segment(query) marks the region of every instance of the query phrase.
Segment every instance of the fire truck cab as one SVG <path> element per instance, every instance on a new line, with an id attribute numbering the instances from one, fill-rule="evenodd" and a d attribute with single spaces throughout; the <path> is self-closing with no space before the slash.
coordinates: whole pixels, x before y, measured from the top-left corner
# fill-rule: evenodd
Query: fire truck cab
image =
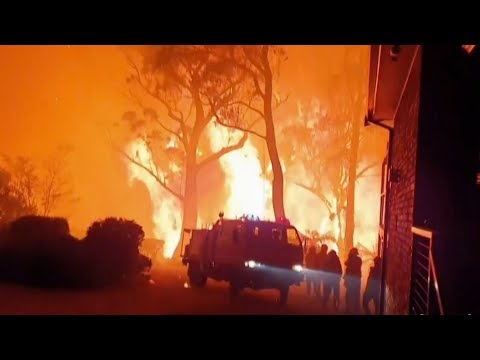
<path id="1" fill-rule="evenodd" d="M 182 255 L 182 263 L 188 267 L 188 275 L 192 286 L 200 287 L 205 286 L 208 277 L 215 280 L 229 282 L 231 295 L 236 296 L 243 288 L 262 289 L 278 289 L 280 293 L 280 304 L 286 304 L 288 298 L 289 286 L 294 285 L 300 285 L 304 278 L 303 267 L 303 261 L 304 255 L 302 242 L 297 229 L 284 219 L 275 222 L 267 221 L 262 221 L 254 217 L 245 216 L 239 219 L 224 219 L 222 212 L 218 221 L 209 229 L 201 229 L 185 230 L 183 235 L 190 234 L 190 241 L 186 245 Z"/>

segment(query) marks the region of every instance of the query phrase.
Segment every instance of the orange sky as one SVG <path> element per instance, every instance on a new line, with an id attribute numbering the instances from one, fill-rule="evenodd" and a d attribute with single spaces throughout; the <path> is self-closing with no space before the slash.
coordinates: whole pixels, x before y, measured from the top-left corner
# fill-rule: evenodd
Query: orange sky
<path id="1" fill-rule="evenodd" d="M 151 230 L 151 207 L 147 192 L 140 185 L 134 188 L 129 187 L 125 168 L 119 156 L 110 149 L 102 124 L 110 124 L 118 120 L 128 108 L 128 103 L 121 93 L 125 90 L 125 65 L 123 55 L 117 46 L 0 46 L 0 152 L 15 155 L 20 154 L 40 158 L 46 155 L 60 144 L 72 144 L 75 149 L 71 163 L 75 179 L 75 192 L 81 200 L 66 213 L 74 230 L 85 228 L 92 220 L 111 215 L 133 218 L 141 222 L 148 234 Z M 282 74 L 282 86 L 294 92 L 296 97 L 311 96 L 323 97 L 328 70 L 337 65 L 336 59 L 343 52 L 343 47 L 289 46 L 288 51 L 289 61 Z"/>

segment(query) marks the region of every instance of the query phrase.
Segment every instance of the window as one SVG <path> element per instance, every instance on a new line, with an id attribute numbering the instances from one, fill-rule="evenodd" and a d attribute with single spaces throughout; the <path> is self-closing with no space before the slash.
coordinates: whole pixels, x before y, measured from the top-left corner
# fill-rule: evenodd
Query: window
<path id="1" fill-rule="evenodd" d="M 239 244 L 241 239 L 242 233 L 242 227 L 243 226 L 239 225 L 235 227 L 233 231 L 233 240 L 234 244 Z"/>
<path id="2" fill-rule="evenodd" d="M 478 153 L 477 166 L 476 183 L 476 185 L 480 187 L 480 152 Z"/>
<path id="3" fill-rule="evenodd" d="M 299 238 L 297 231 L 293 228 L 287 228 L 287 236 L 288 244 L 297 246 L 301 246 L 301 241 Z"/>
<path id="4" fill-rule="evenodd" d="M 272 240 L 276 242 L 280 242 L 282 240 L 281 231 L 278 229 L 274 228 L 273 230 L 272 228 Z"/>

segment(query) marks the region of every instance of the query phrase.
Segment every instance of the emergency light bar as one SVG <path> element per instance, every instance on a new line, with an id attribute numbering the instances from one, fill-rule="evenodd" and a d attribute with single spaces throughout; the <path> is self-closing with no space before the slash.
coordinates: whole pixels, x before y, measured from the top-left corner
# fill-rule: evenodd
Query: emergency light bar
<path id="1" fill-rule="evenodd" d="M 260 221 L 260 220 L 259 216 L 258 216 L 251 214 L 246 214 L 242 216 L 241 219 L 245 221 L 245 220 L 248 221 Z"/>

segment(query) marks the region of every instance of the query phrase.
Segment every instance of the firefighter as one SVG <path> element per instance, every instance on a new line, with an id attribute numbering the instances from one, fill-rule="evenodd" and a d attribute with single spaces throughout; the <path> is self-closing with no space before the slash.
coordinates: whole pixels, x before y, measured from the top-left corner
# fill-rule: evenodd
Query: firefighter
<path id="1" fill-rule="evenodd" d="M 366 289 L 363 298 L 363 307 L 366 314 L 369 315 L 371 314 L 369 307 L 369 303 L 373 300 L 375 310 L 374 314 L 379 314 L 380 290 L 381 266 L 381 258 L 377 256 L 374 260 L 374 266 L 370 268 L 369 276 L 367 282 Z"/>
<path id="2" fill-rule="evenodd" d="M 345 263 L 346 268 L 344 277 L 346 290 L 346 307 L 347 313 L 360 314 L 360 302 L 361 280 L 361 271 L 362 261 L 356 248 L 352 248 L 349 253 L 347 260 Z"/>
<path id="3" fill-rule="evenodd" d="M 325 285 L 326 269 L 328 246 L 323 243 L 318 254 L 316 254 L 315 263 L 316 274 L 315 289 L 316 296 L 321 299 L 325 292 Z"/>
<path id="4" fill-rule="evenodd" d="M 316 253 L 316 249 L 314 245 L 313 245 L 311 246 L 310 246 L 308 251 L 305 257 L 306 275 L 307 296 L 311 294 L 312 290 L 315 286 L 314 281 L 315 283 L 315 269 Z"/>
<path id="5" fill-rule="evenodd" d="M 327 257 L 325 269 L 326 275 L 325 279 L 324 290 L 323 305 L 326 306 L 330 296 L 330 294 L 333 290 L 333 303 L 336 310 L 338 311 L 339 307 L 340 291 L 340 284 L 342 276 L 342 266 L 339 258 L 335 250 L 331 250 L 328 254 Z"/>

